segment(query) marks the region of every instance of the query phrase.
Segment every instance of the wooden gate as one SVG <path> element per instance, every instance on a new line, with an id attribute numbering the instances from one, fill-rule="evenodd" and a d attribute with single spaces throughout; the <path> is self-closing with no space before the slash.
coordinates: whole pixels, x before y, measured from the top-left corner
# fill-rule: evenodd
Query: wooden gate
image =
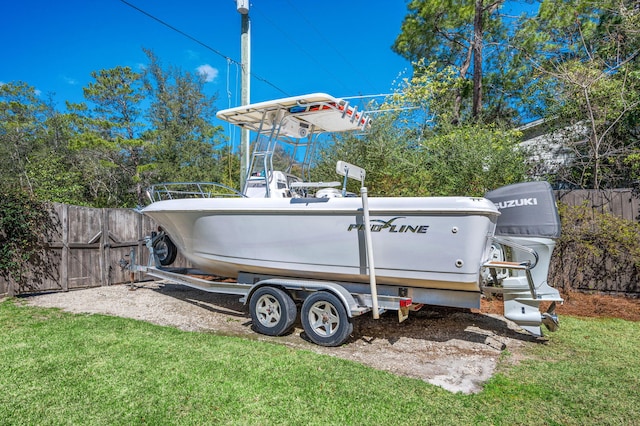
<path id="1" fill-rule="evenodd" d="M 54 204 L 51 209 L 52 229 L 47 238 L 46 249 L 33 264 L 22 282 L 5 281 L 0 277 L 0 294 L 15 295 L 25 293 L 71 290 L 81 288 L 111 285 L 130 281 L 129 272 L 120 267 L 121 259 L 128 260 L 131 249 L 135 249 L 138 261 L 146 261 L 143 237 L 150 234 L 155 228 L 153 222 L 148 218 L 131 209 L 100 209 L 58 204 Z"/>

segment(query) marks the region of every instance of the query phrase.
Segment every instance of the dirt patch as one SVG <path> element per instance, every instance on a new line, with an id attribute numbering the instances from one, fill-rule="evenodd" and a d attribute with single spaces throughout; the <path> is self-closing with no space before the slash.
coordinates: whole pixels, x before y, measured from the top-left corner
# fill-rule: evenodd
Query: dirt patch
<path id="1" fill-rule="evenodd" d="M 614 297 L 605 295 L 593 294 L 587 294 L 574 292 L 562 295 L 565 300 L 564 304 L 557 309 L 559 315 L 570 315 L 586 317 L 602 317 L 619 318 L 631 321 L 640 321 L 640 299 L 636 299 L 623 297 Z"/>
<path id="2" fill-rule="evenodd" d="M 483 385 L 493 374 L 502 352 L 507 348 L 512 359 L 519 359 L 524 345 L 544 343 L 544 339 L 537 339 L 522 331 L 499 315 L 459 309 L 431 307 L 412 313 L 406 322 L 398 323 L 396 312 L 389 312 L 376 321 L 367 315 L 354 320 L 354 332 L 344 345 L 334 348 L 321 347 L 307 341 L 299 321 L 289 335 L 278 337 L 259 335 L 252 330 L 250 316 L 247 309 L 236 296 L 208 293 L 177 285 L 159 282 L 140 283 L 133 291 L 129 286 L 121 285 L 23 297 L 29 305 L 61 308 L 74 313 L 97 313 L 132 318 L 186 330 L 238 336 L 277 343 L 351 360 L 396 374 L 421 379 L 455 392 L 473 393 L 481 390 Z"/>

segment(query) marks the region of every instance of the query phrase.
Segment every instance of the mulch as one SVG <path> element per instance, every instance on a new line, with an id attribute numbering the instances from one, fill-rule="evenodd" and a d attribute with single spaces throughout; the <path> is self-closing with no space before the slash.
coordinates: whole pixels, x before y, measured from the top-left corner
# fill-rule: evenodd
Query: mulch
<path id="1" fill-rule="evenodd" d="M 556 312 L 559 316 L 566 315 L 586 317 L 601 317 L 618 318 L 631 321 L 640 321 L 640 299 L 631 298 L 622 296 L 615 296 L 595 294 L 588 294 L 576 292 L 563 293 L 564 303 L 556 307 Z M 501 299 L 495 298 L 488 300 L 483 297 L 480 312 L 487 313 L 503 314 L 503 304 Z"/>

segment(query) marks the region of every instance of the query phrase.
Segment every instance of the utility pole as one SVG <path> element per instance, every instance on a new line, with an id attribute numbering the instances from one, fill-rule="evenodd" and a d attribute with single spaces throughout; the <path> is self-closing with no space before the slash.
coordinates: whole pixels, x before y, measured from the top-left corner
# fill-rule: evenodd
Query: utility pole
<path id="1" fill-rule="evenodd" d="M 249 0 L 236 0 L 237 9 L 241 16 L 241 105 L 247 105 L 250 103 L 250 30 L 249 7 Z M 245 182 L 248 172 L 248 168 L 250 164 L 250 145 L 249 140 L 250 134 L 248 129 L 241 129 L 241 135 L 240 158 L 241 165 L 240 176 L 240 190 L 244 191 Z"/>

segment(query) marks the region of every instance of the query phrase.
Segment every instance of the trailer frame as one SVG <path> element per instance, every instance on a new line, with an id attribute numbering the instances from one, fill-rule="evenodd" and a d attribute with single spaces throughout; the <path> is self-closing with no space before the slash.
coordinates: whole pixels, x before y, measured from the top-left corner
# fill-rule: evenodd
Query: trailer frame
<path id="1" fill-rule="evenodd" d="M 140 265 L 136 260 L 135 250 L 130 251 L 129 260 L 120 262 L 131 272 L 132 282 L 136 272 L 140 272 L 163 281 L 185 286 L 211 293 L 238 295 L 241 303 L 248 305 L 252 319 L 254 330 L 267 335 L 277 336 L 289 332 L 298 314 L 298 305 L 300 305 L 301 321 L 308 338 L 315 343 L 324 346 L 337 346 L 344 343 L 353 330 L 352 319 L 372 311 L 376 306 L 377 316 L 387 311 L 397 311 L 399 323 L 406 320 L 410 310 L 420 309 L 423 304 L 414 304 L 406 287 L 392 287 L 399 295 L 381 294 L 373 295 L 367 291 L 371 286 L 365 284 L 281 277 L 266 275 L 242 273 L 235 280 L 217 277 L 195 268 L 162 266 L 154 250 L 154 245 L 164 237 L 163 233 L 154 233 L 143 240 L 149 251 L 149 261 L 147 265 Z"/>

